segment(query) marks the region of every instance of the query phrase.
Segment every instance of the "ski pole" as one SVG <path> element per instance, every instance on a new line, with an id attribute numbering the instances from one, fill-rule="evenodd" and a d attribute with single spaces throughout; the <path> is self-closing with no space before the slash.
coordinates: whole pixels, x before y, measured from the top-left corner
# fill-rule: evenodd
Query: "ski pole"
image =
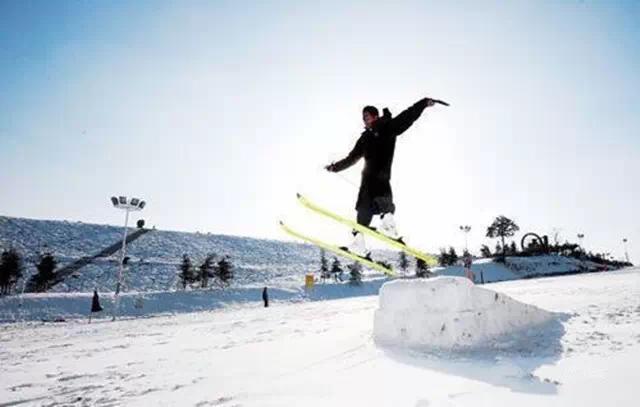
<path id="1" fill-rule="evenodd" d="M 343 175 L 338 172 L 329 172 L 336 175 L 344 182 L 357 189 L 359 189 L 359 186 Z M 327 172 L 324 167 L 320 167 L 319 170 L 324 173 Z"/>
<path id="2" fill-rule="evenodd" d="M 337 172 L 333 174 L 335 174 L 341 179 L 353 187 L 357 189 L 359 189 L 359 186 L 357 185 L 349 179 L 345 177 L 345 176 Z"/>

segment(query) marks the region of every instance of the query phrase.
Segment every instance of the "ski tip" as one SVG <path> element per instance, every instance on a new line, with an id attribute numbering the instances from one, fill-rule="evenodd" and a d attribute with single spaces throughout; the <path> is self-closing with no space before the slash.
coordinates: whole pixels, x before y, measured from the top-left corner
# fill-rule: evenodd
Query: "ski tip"
<path id="1" fill-rule="evenodd" d="M 296 193 L 296 197 L 299 199 L 303 197 L 302 196 L 300 193 Z"/>
<path id="2" fill-rule="evenodd" d="M 279 220 L 278 223 L 280 226 L 284 226 L 284 222 L 281 220 Z"/>

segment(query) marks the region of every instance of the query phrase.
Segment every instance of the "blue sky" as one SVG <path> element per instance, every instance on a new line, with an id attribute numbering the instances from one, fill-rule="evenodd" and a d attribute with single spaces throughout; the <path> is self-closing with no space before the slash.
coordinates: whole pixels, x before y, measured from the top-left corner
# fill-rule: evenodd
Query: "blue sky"
<path id="1" fill-rule="evenodd" d="M 630 239 L 631 257 L 640 260 L 640 217 L 637 212 L 640 141 L 640 110 L 637 93 L 640 85 L 640 5 L 636 2 L 324 2 L 0 1 L 0 183 L 7 194 L 0 201 L 2 215 L 118 224 L 122 218 L 107 202 L 111 194 L 138 194 L 150 203 L 142 216 L 159 228 L 285 238 L 275 225 L 279 218 L 332 239 L 346 238 L 344 233 L 296 207 L 293 194 L 298 190 L 345 215 L 352 213 L 359 167 L 344 173 L 345 180 L 320 170 L 321 166 L 346 154 L 361 131 L 360 110 L 366 103 L 389 107 L 395 114 L 425 95 L 449 100 L 451 108 L 432 108 L 398 142 L 393 182 L 399 227 L 415 245 L 431 250 L 464 242 L 457 225 L 471 224 L 470 245 L 476 251 L 492 218 L 502 213 L 515 219 L 524 231 L 547 233 L 559 228 L 562 241 L 584 232 L 586 247 L 622 255 L 622 237 Z"/>

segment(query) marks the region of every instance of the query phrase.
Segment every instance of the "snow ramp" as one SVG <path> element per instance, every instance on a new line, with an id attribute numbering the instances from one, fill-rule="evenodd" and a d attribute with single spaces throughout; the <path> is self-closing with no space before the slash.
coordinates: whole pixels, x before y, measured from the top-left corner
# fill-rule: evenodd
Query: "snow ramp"
<path id="1" fill-rule="evenodd" d="M 476 286 L 467 279 L 459 277 L 438 277 L 431 279 L 397 280 L 384 284 L 380 290 L 379 305 L 374 318 L 374 338 L 377 344 L 403 347 L 436 349 L 481 349 L 507 346 L 516 337 L 539 331 L 541 326 L 555 319 L 555 314 L 537 307 L 517 301 L 504 294 Z"/>

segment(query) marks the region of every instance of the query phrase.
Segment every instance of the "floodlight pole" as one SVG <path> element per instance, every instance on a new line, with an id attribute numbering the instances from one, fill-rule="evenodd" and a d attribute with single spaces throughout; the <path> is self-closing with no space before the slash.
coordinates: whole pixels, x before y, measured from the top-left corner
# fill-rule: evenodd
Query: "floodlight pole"
<path id="1" fill-rule="evenodd" d="M 126 207 L 125 212 L 125 220 L 123 236 L 119 266 L 118 275 L 115 293 L 114 298 L 114 302 L 113 321 L 117 317 L 119 305 L 119 295 L 122 283 L 124 272 L 124 261 L 126 249 L 126 243 L 128 228 L 128 224 L 130 209 Z"/>
<path id="2" fill-rule="evenodd" d="M 132 211 L 137 211 L 142 210 L 147 203 L 137 198 L 133 198 L 129 199 L 123 196 L 118 197 L 112 197 L 111 200 L 115 208 L 126 210 L 125 219 L 119 266 L 117 278 L 117 282 L 114 296 L 113 321 L 116 319 L 119 309 L 119 297 L 120 291 L 123 285 L 125 256 L 126 252 L 126 247 L 128 227 L 129 213 Z"/>
<path id="3" fill-rule="evenodd" d="M 471 228 L 471 226 L 467 225 L 462 225 L 458 228 L 464 233 L 465 241 L 465 252 L 468 252 L 468 233 L 470 232 Z"/>
<path id="4" fill-rule="evenodd" d="M 468 251 L 468 231 L 464 231 L 465 241 L 465 252 Z"/>
<path id="5" fill-rule="evenodd" d="M 625 254 L 626 262 L 629 263 L 630 263 L 628 251 L 627 247 L 627 243 L 628 239 L 626 238 L 623 239 Z"/>

